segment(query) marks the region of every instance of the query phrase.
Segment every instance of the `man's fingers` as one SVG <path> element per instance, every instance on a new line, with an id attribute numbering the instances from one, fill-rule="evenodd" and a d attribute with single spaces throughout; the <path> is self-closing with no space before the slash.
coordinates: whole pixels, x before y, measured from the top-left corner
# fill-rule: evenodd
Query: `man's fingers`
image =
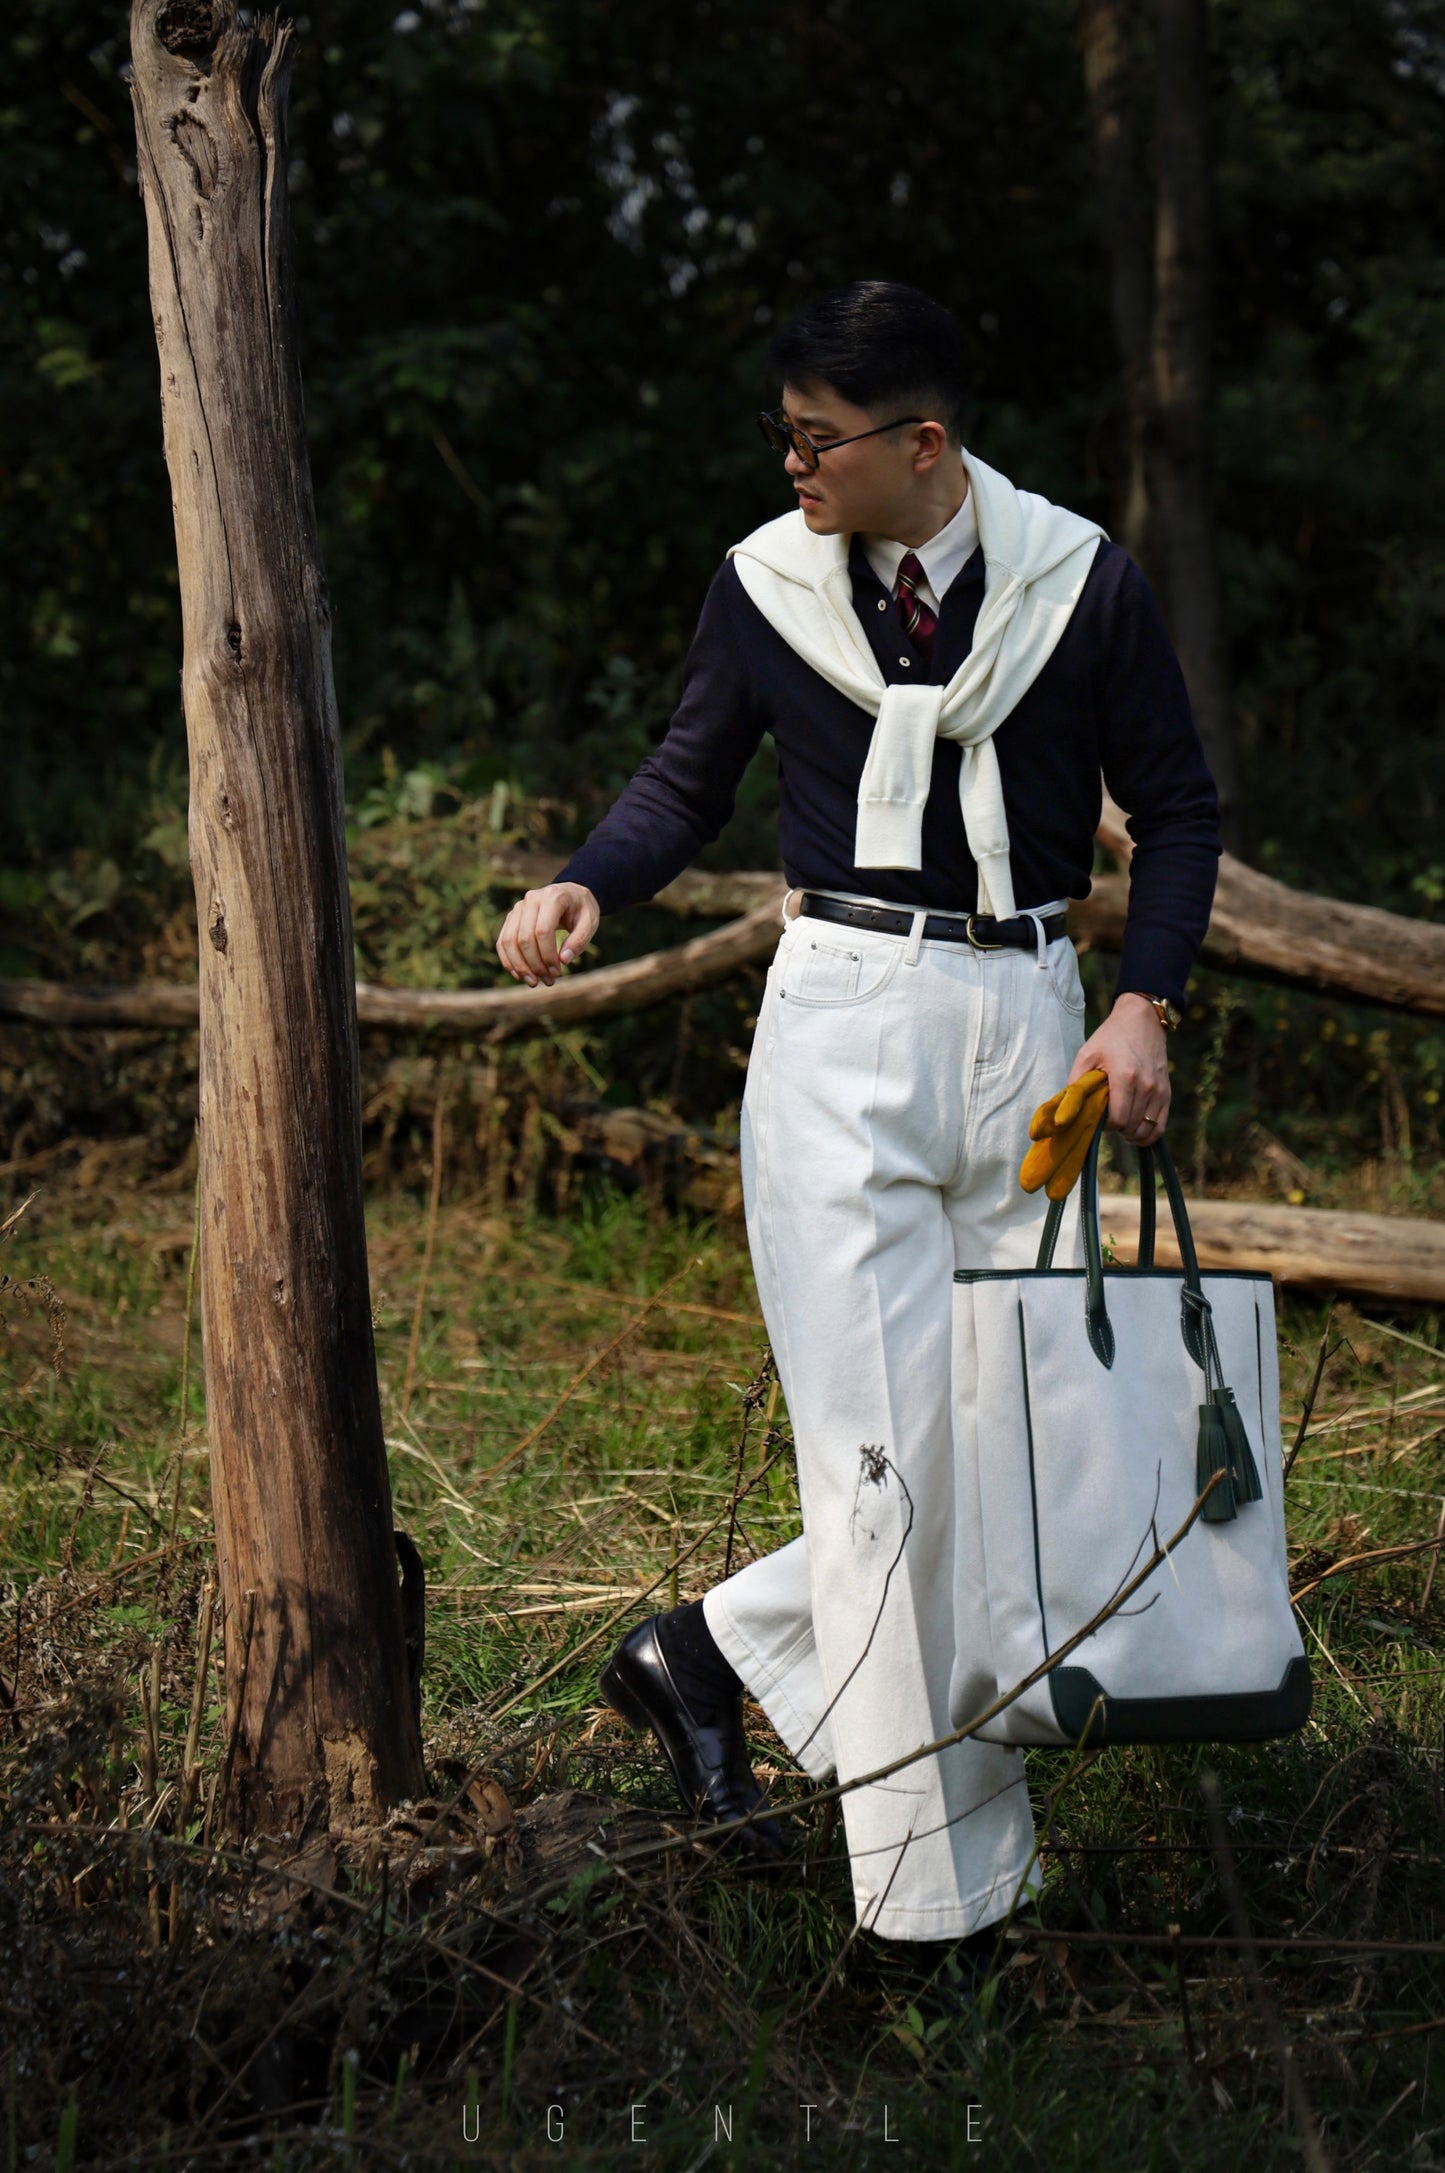
<path id="1" fill-rule="evenodd" d="M 1108 1121 L 1111 1129 L 1117 1130 L 1132 1144 L 1146 1109 L 1154 1110 L 1163 1096 L 1152 1072 L 1124 1063 L 1110 1073 Z"/>
<path id="2" fill-rule="evenodd" d="M 542 894 L 534 921 L 534 944 L 549 982 L 560 976 L 561 968 L 557 936 L 558 925 L 564 908 L 564 901 L 557 892 L 547 891 Z"/>
<path id="3" fill-rule="evenodd" d="M 536 902 L 529 895 L 514 909 L 516 916 L 512 931 L 512 944 L 522 976 L 534 984 L 543 974 L 542 960 L 536 944 Z"/>
<path id="4" fill-rule="evenodd" d="M 515 977 L 533 985 L 542 977 L 544 969 L 536 938 L 537 901 L 533 894 L 529 894 L 511 908 L 498 941 L 498 952 L 503 962 Z"/>
<path id="5" fill-rule="evenodd" d="M 1070 1087 L 1081 1085 L 1090 1069 L 1107 1074 L 1107 1125 L 1132 1145 L 1154 1144 L 1162 1134 L 1168 1115 L 1170 1100 L 1169 1070 L 1163 1030 L 1151 1014 L 1138 1015 L 1132 998 L 1121 1003 L 1079 1049 L 1070 1074 Z"/>
<path id="6" fill-rule="evenodd" d="M 517 979 L 528 978 L 516 942 L 516 934 L 520 909 L 515 905 L 509 912 L 499 933 L 497 944 L 498 957 L 503 966 Z"/>
<path id="7" fill-rule="evenodd" d="M 538 914 L 538 942 L 550 982 L 560 975 L 563 965 L 572 963 L 587 946 L 598 924 L 599 916 L 591 892 L 563 887 L 544 893 Z M 559 946 L 559 933 L 566 935 Z"/>
<path id="8" fill-rule="evenodd" d="M 1137 1147 L 1143 1145 L 1153 1146 L 1162 1137 L 1167 1123 L 1170 1098 L 1167 1089 L 1161 1093 L 1157 1087 L 1145 1086 L 1140 1090 L 1129 1122 L 1119 1128 L 1126 1142 Z"/>
<path id="9" fill-rule="evenodd" d="M 601 918 L 589 892 L 574 910 L 571 920 L 565 912 L 562 919 L 569 931 L 560 953 L 563 960 L 570 963 L 581 955 L 592 939 Z"/>
<path id="10" fill-rule="evenodd" d="M 550 887 L 544 891 L 529 893 L 523 901 L 518 946 L 528 969 L 549 986 L 559 977 L 562 970 L 556 940 L 556 931 L 565 895 Z"/>
<path id="11" fill-rule="evenodd" d="M 527 894 L 510 909 L 497 940 L 498 958 L 507 970 L 530 986 L 552 985 L 559 979 L 565 965 L 577 957 L 590 941 L 601 919 L 594 895 L 583 886 L 551 885 Z M 567 930 L 566 942 L 559 949 L 558 930 Z"/>

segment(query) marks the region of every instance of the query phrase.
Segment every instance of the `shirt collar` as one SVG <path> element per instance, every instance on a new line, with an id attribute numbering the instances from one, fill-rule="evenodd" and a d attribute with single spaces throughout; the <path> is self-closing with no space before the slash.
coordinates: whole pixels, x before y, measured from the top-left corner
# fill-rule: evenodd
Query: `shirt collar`
<path id="1" fill-rule="evenodd" d="M 934 536 L 921 546 L 910 546 L 882 536 L 869 535 L 861 538 L 869 564 L 885 588 L 891 592 L 895 588 L 901 560 L 913 548 L 923 567 L 927 583 L 939 601 L 978 545 L 979 538 L 972 491 L 968 490 L 956 514 Z"/>

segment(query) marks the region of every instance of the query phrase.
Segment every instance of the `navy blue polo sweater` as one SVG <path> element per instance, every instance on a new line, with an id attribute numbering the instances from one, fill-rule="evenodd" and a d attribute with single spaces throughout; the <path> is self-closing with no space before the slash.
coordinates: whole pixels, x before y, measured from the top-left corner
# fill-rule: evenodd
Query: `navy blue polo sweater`
<path id="1" fill-rule="evenodd" d="M 1048 662 L 995 735 L 1008 825 L 1014 895 L 1019 908 L 1088 895 L 1103 779 L 1128 814 L 1134 845 L 1127 922 L 1117 987 L 1181 1001 L 1208 922 L 1220 850 L 1217 797 L 1193 723 L 1183 677 L 1154 597 L 1140 569 L 1121 547 L 1101 541 L 1065 632 Z M 587 885 L 605 915 L 649 898 L 677 876 L 720 831 L 733 811 L 738 782 L 767 731 L 779 756 L 779 845 L 788 882 L 958 911 L 977 907 L 977 880 L 958 801 L 959 745 L 939 737 L 923 821 L 921 871 L 859 869 L 853 862 L 858 786 L 876 720 L 807 665 L 762 616 L 727 559 L 710 586 L 685 666 L 681 699 L 666 734 L 557 878 Z M 969 652 L 984 587 L 984 554 L 977 548 L 943 595 L 931 664 L 911 647 L 893 604 L 854 536 L 850 553 L 853 604 L 887 682 L 948 683 Z"/>

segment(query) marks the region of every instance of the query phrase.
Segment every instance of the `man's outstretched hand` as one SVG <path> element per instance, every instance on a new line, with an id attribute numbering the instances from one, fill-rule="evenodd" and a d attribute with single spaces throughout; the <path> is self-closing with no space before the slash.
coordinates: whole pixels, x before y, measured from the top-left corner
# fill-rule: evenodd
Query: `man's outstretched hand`
<path id="1" fill-rule="evenodd" d="M 1069 1074 L 1070 1083 L 1095 1068 L 1106 1074 L 1109 1084 L 1108 1124 L 1133 1146 L 1155 1145 L 1166 1127 L 1171 1097 L 1165 1030 L 1151 1003 L 1144 996 L 1130 992 L 1119 995 L 1109 1016 L 1083 1044 Z"/>
<path id="2" fill-rule="evenodd" d="M 497 939 L 498 958 L 513 976 L 530 987 L 550 986 L 560 977 L 563 966 L 578 958 L 596 932 L 601 916 L 597 900 L 588 887 L 574 883 L 556 883 L 527 892 L 510 910 Z M 557 938 L 560 930 L 565 938 L 559 949 Z"/>

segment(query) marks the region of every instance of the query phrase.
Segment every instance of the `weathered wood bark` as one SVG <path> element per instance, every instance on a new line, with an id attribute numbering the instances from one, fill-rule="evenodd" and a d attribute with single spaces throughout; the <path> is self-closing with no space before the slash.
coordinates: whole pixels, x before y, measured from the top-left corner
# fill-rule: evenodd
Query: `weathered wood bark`
<path id="1" fill-rule="evenodd" d="M 243 1672 L 239 1630 L 254 1592 L 254 1621 L 232 1796 L 244 1827 L 295 1827 L 320 1804 L 334 1825 L 371 1820 L 423 1783 L 419 1732 L 410 1699 L 370 1316 L 360 1169 L 359 1059 L 329 610 L 316 540 L 292 298 L 283 123 L 291 56 L 289 27 L 240 25 L 233 0 L 132 0 L 133 91 L 183 607 L 183 688 L 191 764 L 190 841 L 199 916 L 201 1282 L 211 1467 L 231 1695 Z"/>
<path id="2" fill-rule="evenodd" d="M 1118 520 L 1118 539 L 1147 572 L 1151 565 L 1148 434 L 1152 405 L 1152 293 L 1146 231 L 1138 173 L 1129 27 L 1132 11 L 1127 0 L 1084 0 L 1080 28 L 1085 80 L 1094 139 L 1099 227 L 1108 267 L 1112 324 L 1124 395 L 1126 470 Z"/>
<path id="3" fill-rule="evenodd" d="M 1372 908 L 1295 891 L 1224 854 L 1209 927 L 1199 954 L 1201 964 L 1270 982 L 1422 1016 L 1445 1017 L 1445 928 Z M 1128 886 L 1124 876 L 1096 876 L 1089 900 L 1070 906 L 1069 931 L 1078 945 L 1116 953 L 1122 946 Z"/>
<path id="4" fill-rule="evenodd" d="M 1209 121 L 1209 63 L 1206 0 L 1157 0 L 1157 120 L 1158 170 L 1156 208 L 1152 448 L 1152 549 L 1164 585 L 1171 633 L 1191 696 L 1195 720 L 1219 792 L 1225 844 L 1239 850 L 1239 787 L 1212 494 L 1213 320 L 1212 296 L 1213 184 Z"/>
<path id="5" fill-rule="evenodd" d="M 1208 930 L 1200 954 L 1202 963 L 1282 984 L 1365 1001 L 1422 1016 L 1445 1016 L 1445 926 L 1291 889 L 1224 852 Z M 1089 900 L 1070 908 L 1070 931 L 1076 941 L 1115 951 L 1121 946 L 1127 902 L 1126 877 L 1096 877 Z M 1097 835 L 1101 843 L 1127 866 L 1133 850 L 1122 811 L 1106 796 Z"/>
<path id="6" fill-rule="evenodd" d="M 1344 1290 L 1366 1297 L 1435 1304 L 1445 1301 L 1445 1224 L 1407 1218 L 1205 1199 L 1189 1199 L 1189 1219 L 1200 1261 L 1205 1267 L 1238 1268 L 1269 1274 L 1282 1285 L 1323 1291 Z M 1113 1194 L 1101 1197 L 1101 1228 L 1115 1239 L 1119 1261 L 1131 1265 L 1137 1254 L 1139 1203 L 1137 1195 Z M 1156 1255 L 1160 1265 L 1178 1266 L 1179 1256 L 1166 1206 L 1160 1203 Z"/>

